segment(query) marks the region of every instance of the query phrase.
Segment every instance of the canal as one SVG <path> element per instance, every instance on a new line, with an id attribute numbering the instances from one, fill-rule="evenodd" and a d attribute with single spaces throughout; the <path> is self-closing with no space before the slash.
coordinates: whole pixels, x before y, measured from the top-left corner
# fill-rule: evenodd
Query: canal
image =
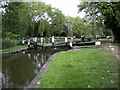
<path id="1" fill-rule="evenodd" d="M 2 58 L 2 87 L 5 88 L 23 88 L 29 85 L 30 83 L 34 78 L 37 74 L 41 68 L 46 62 L 51 55 L 57 52 L 67 50 L 69 49 L 66 47 L 62 47 L 64 48 L 60 48 L 48 50 L 40 50 L 42 49 L 36 50 L 28 50 L 13 54 L 3 55 Z"/>

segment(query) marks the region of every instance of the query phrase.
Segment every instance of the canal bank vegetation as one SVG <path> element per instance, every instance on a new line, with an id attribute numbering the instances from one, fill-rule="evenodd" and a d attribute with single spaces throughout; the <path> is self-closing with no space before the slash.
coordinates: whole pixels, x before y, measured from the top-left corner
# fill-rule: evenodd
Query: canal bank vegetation
<path id="1" fill-rule="evenodd" d="M 2 50 L 0 50 L 0 52 L 7 52 L 12 51 L 18 49 L 16 50 L 27 47 L 27 45 L 25 43 L 23 46 L 22 41 L 22 40 L 17 39 L 3 38 L 2 39 Z"/>
<path id="2" fill-rule="evenodd" d="M 20 45 L 9 48 L 0 50 L 0 54 L 2 52 L 7 52 L 11 51 L 18 50 L 25 48 L 29 47 L 28 46 L 27 44 L 23 45 Z"/>
<path id="3" fill-rule="evenodd" d="M 2 38 L 2 49 L 5 49 L 13 47 L 20 45 L 22 45 L 22 40 L 13 39 L 7 38 Z"/>
<path id="4" fill-rule="evenodd" d="M 55 56 L 55 57 L 51 63 L 51 65 L 47 72 L 46 72 L 44 76 L 40 81 L 40 85 L 37 86 L 40 88 L 118 88 L 118 62 L 117 58 L 114 55 L 113 56 L 111 51 L 108 51 L 100 49 L 80 49 L 82 50 L 71 51 L 61 52 Z"/>

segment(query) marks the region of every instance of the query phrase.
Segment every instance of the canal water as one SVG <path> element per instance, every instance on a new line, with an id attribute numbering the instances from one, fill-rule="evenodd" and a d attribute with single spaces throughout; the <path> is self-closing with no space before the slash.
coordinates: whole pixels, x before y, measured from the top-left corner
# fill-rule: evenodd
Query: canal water
<path id="1" fill-rule="evenodd" d="M 46 62 L 50 56 L 56 52 L 63 51 L 63 50 L 67 50 L 69 49 L 65 47 L 63 48 L 51 50 L 29 50 L 18 53 L 13 54 L 5 55 L 2 56 L 2 87 L 5 88 L 23 88 L 29 85 L 30 83 L 34 78 L 37 74 L 41 68 Z"/>

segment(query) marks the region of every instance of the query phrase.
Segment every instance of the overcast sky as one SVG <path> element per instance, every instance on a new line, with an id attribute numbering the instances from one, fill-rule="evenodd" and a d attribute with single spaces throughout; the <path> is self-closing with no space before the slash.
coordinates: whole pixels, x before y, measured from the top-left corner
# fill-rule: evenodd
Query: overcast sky
<path id="1" fill-rule="evenodd" d="M 45 4 L 50 4 L 52 7 L 59 8 L 65 16 L 71 16 L 73 17 L 80 16 L 82 19 L 84 15 L 84 13 L 79 13 L 78 15 L 78 10 L 77 5 L 81 2 L 78 0 L 39 0 L 41 1 L 47 3 Z"/>

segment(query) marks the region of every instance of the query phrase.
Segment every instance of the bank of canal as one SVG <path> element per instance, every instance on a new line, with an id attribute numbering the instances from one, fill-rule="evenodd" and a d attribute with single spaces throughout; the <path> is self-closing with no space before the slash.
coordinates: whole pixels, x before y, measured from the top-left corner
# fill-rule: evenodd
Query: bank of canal
<path id="1" fill-rule="evenodd" d="M 119 89 L 119 64 L 117 58 L 114 56 L 110 50 L 106 50 L 93 48 L 89 48 L 85 49 L 82 49 L 78 50 L 78 49 L 74 51 L 72 50 L 58 53 L 53 59 L 50 66 L 45 74 L 43 78 L 40 79 L 39 83 L 38 88 L 114 88 Z"/>

